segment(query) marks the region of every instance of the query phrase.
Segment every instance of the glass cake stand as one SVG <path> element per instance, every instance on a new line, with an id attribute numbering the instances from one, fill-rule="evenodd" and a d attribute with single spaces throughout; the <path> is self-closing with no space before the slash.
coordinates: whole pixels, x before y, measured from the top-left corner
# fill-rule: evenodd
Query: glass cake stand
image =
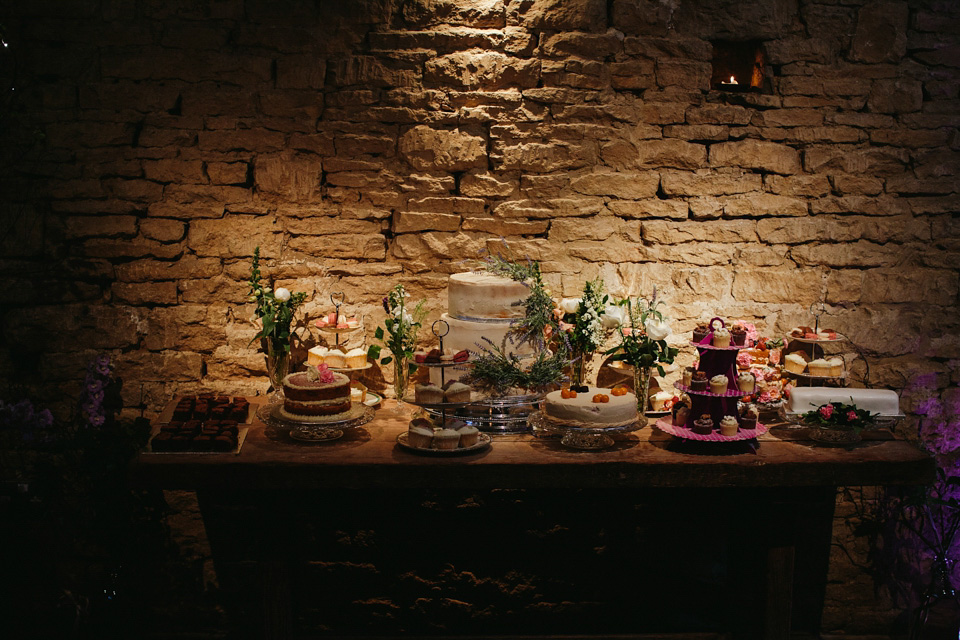
<path id="1" fill-rule="evenodd" d="M 281 414 L 282 403 L 275 403 L 262 406 L 256 415 L 263 421 L 265 425 L 280 429 L 288 429 L 292 439 L 304 442 L 322 442 L 335 440 L 341 438 L 346 430 L 358 427 L 369 422 L 373 419 L 375 412 L 374 408 L 363 404 L 353 404 L 348 412 L 339 416 L 320 419 L 316 421 L 297 421 L 288 419 Z"/>
<path id="2" fill-rule="evenodd" d="M 546 433 L 557 433 L 562 435 L 561 444 L 574 449 L 583 450 L 601 450 L 613 446 L 615 442 L 611 435 L 637 431 L 643 426 L 641 419 L 624 425 L 616 426 L 590 428 L 582 427 L 573 427 L 555 422 L 544 415 L 541 410 L 529 416 L 530 425 L 536 430 Z"/>

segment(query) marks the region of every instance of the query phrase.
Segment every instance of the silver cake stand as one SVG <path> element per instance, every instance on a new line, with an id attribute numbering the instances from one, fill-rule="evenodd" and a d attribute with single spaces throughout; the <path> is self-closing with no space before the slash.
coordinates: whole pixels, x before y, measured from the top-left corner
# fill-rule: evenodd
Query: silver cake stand
<path id="1" fill-rule="evenodd" d="M 547 434 L 557 433 L 562 435 L 561 444 L 574 449 L 583 450 L 601 450 L 613 446 L 615 441 L 610 435 L 637 431 L 642 427 L 641 419 L 624 425 L 616 426 L 588 428 L 582 427 L 572 427 L 560 424 L 544 416 L 542 410 L 530 415 L 529 421 L 534 430 Z"/>
<path id="2" fill-rule="evenodd" d="M 341 416 L 328 418 L 322 421 L 295 421 L 285 418 L 280 412 L 283 403 L 274 403 L 262 406 L 257 415 L 266 425 L 279 429 L 287 429 L 291 438 L 298 441 L 311 443 L 331 441 L 341 438 L 346 430 L 358 427 L 369 422 L 373 419 L 375 412 L 374 408 L 361 404 L 353 404 L 348 412 Z"/>

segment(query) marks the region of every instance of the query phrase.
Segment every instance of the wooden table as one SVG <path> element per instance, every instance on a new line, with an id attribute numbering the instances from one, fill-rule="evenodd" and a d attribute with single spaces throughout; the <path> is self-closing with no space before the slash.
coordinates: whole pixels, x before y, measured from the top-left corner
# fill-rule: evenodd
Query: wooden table
<path id="1" fill-rule="evenodd" d="M 887 432 L 870 433 L 863 443 L 851 448 L 824 448 L 805 440 L 805 430 L 775 428 L 760 438 L 757 452 L 746 449 L 718 455 L 709 443 L 684 443 L 651 427 L 620 437 L 614 447 L 600 452 L 572 451 L 553 439 L 527 435 L 495 436 L 492 448 L 470 456 L 442 458 L 415 455 L 398 448 L 395 437 L 407 428 L 411 408 L 386 401 L 373 421 L 330 443 L 309 444 L 292 441 L 286 434 L 255 421 L 239 455 L 211 454 L 142 454 L 131 468 L 135 484 L 144 487 L 197 490 L 218 570 L 226 560 L 217 549 L 230 546 L 230 537 L 238 535 L 236 524 L 222 523 L 209 516 L 222 496 L 251 495 L 263 509 L 270 493 L 294 490 L 433 488 L 438 486 L 469 489 L 633 489 L 645 491 L 714 492 L 750 495 L 750 513 L 758 513 L 756 542 L 765 558 L 763 619 L 738 635 L 775 639 L 788 638 L 792 628 L 816 632 L 822 611 L 836 487 L 920 484 L 933 480 L 934 462 L 912 444 L 894 438 Z M 271 555 L 267 539 L 260 557 L 264 602 L 264 638 L 290 637 L 292 629 L 286 580 L 289 559 Z M 162 422 L 170 416 L 172 402 L 157 419 Z M 795 597 L 795 583 L 806 585 Z"/>

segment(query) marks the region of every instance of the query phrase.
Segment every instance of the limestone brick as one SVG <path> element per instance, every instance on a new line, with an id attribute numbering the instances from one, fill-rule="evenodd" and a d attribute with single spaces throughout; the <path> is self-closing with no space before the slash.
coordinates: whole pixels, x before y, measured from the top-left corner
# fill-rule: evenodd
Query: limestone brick
<path id="1" fill-rule="evenodd" d="M 187 182 L 202 183 L 207 181 L 203 168 L 203 163 L 199 160 L 162 159 L 158 160 L 143 160 L 144 175 L 147 179 L 159 182 Z"/>
<path id="2" fill-rule="evenodd" d="M 792 248 L 789 255 L 800 266 L 856 267 L 891 266 L 899 260 L 898 250 L 894 247 L 881 245 L 866 241 L 850 243 L 798 245 Z"/>
<path id="3" fill-rule="evenodd" d="M 220 185 L 240 185 L 246 183 L 249 169 L 249 164 L 245 162 L 211 162 L 206 164 L 206 171 L 211 184 Z"/>
<path id="4" fill-rule="evenodd" d="M 492 216 L 464 218 L 461 224 L 461 229 L 465 231 L 477 231 L 489 233 L 504 237 L 531 235 L 539 235 L 547 232 L 551 222 L 547 220 L 533 220 L 529 221 L 504 219 Z"/>
<path id="5" fill-rule="evenodd" d="M 536 86 L 540 73 L 540 60 L 516 58 L 496 52 L 471 51 L 454 53 L 427 60 L 424 71 L 424 80 L 433 83 L 439 83 L 471 89 L 499 89 L 508 87 L 531 88 Z"/>
<path id="6" fill-rule="evenodd" d="M 784 176 L 773 174 L 763 175 L 764 188 L 774 194 L 789 196 L 807 196 L 816 198 L 828 195 L 831 190 L 831 183 L 826 175 L 804 175 Z"/>
<path id="7" fill-rule="evenodd" d="M 234 258 L 251 256 L 257 246 L 261 247 L 261 255 L 272 255 L 280 250 L 282 228 L 275 217 L 232 215 L 222 220 L 197 220 L 191 223 L 187 237 L 187 245 L 197 256 L 204 257 L 213 256 Z"/>
<path id="8" fill-rule="evenodd" d="M 259 192 L 278 195 L 295 202 L 311 202 L 319 199 L 320 179 L 322 171 L 321 161 L 314 157 L 286 153 L 278 156 L 259 156 L 253 164 L 254 185 Z"/>
<path id="9" fill-rule="evenodd" d="M 710 165 L 715 167 L 726 166 L 737 166 L 782 174 L 791 174 L 800 173 L 801 169 L 799 152 L 789 146 L 755 140 L 745 140 L 736 142 L 726 142 L 710 145 Z"/>
<path id="10" fill-rule="evenodd" d="M 863 175 L 836 174 L 830 176 L 830 180 L 833 186 L 833 192 L 840 196 L 851 195 L 879 195 L 884 189 L 884 184 L 882 180 L 871 176 Z"/>
<path id="11" fill-rule="evenodd" d="M 380 221 L 347 218 L 340 216 L 315 216 L 304 218 L 284 218 L 279 222 L 285 232 L 294 235 L 326 235 L 349 234 L 377 234 L 384 228 Z"/>
<path id="12" fill-rule="evenodd" d="M 345 235 L 301 236 L 290 239 L 287 245 L 293 250 L 301 252 L 309 256 L 325 258 L 350 258 L 372 260 L 383 260 L 386 256 L 386 238 L 382 235 L 363 235 L 347 234 Z"/>
<path id="13" fill-rule="evenodd" d="M 706 163 L 706 150 L 704 146 L 679 140 L 645 140 L 637 143 L 637 155 L 639 166 L 644 167 L 669 167 L 683 169 L 697 169 L 703 167 Z"/>
<path id="14" fill-rule="evenodd" d="M 177 261 L 165 261 L 145 259 L 128 262 L 116 266 L 117 280 L 123 282 L 144 282 L 203 277 L 213 277 L 221 273 L 222 267 L 219 259 L 207 258 L 202 259 L 187 254 Z"/>
<path id="15" fill-rule="evenodd" d="M 606 0 L 534 0 L 530 2 L 508 4 L 507 17 L 508 24 L 516 24 L 529 29 L 587 31 L 596 31 L 606 27 Z"/>
<path id="16" fill-rule="evenodd" d="M 394 233 L 405 233 L 430 230 L 439 231 L 456 231 L 460 227 L 461 217 L 455 214 L 436 213 L 401 212 L 395 215 L 393 229 Z"/>
<path id="17" fill-rule="evenodd" d="M 732 294 L 735 299 L 743 301 L 754 301 L 764 303 L 791 303 L 806 306 L 821 299 L 823 285 L 820 273 L 813 269 L 795 269 L 778 271 L 771 269 L 738 269 L 733 277 Z"/>
<path id="18" fill-rule="evenodd" d="M 90 238 L 82 242 L 82 250 L 85 255 L 95 258 L 119 259 L 151 257 L 162 259 L 172 259 L 181 255 L 182 247 L 178 244 L 166 244 L 144 239 L 119 242 L 115 239 L 99 238 Z"/>
<path id="19" fill-rule="evenodd" d="M 857 25 L 850 48 L 850 56 L 853 60 L 866 63 L 897 62 L 906 54 L 908 8 L 905 4 L 890 2 L 872 2 L 860 8 L 857 19 Z"/>
<path id="20" fill-rule="evenodd" d="M 642 222 L 642 237 L 646 243 L 657 244 L 716 243 L 750 243 L 758 241 L 757 224 L 750 221 L 707 221 L 693 225 L 680 222 L 655 220 Z"/>
<path id="21" fill-rule="evenodd" d="M 862 303 L 923 303 L 946 306 L 956 304 L 958 292 L 958 275 L 955 270 L 916 269 L 908 271 L 901 269 L 868 269 L 863 272 Z"/>
<path id="22" fill-rule="evenodd" d="M 824 300 L 826 304 L 854 304 L 860 302 L 863 286 L 863 272 L 856 270 L 843 269 L 839 270 L 832 270 L 827 273 L 825 283 L 826 291 Z"/>
<path id="23" fill-rule="evenodd" d="M 133 216 L 73 216 L 66 219 L 65 224 L 65 235 L 70 238 L 134 236 L 137 232 L 137 218 Z"/>
<path id="24" fill-rule="evenodd" d="M 111 288 L 112 297 L 115 301 L 134 305 L 176 304 L 178 299 L 177 286 L 174 282 L 157 282 L 155 283 L 114 283 Z"/>
<path id="25" fill-rule="evenodd" d="M 579 32 L 563 32 L 547 37 L 540 47 L 545 56 L 556 57 L 571 55 L 587 58 L 604 58 L 620 52 L 622 48 L 622 33 L 611 30 L 603 34 L 594 34 Z"/>
<path id="26" fill-rule="evenodd" d="M 622 218 L 663 218 L 684 219 L 688 217 L 689 206 L 687 202 L 679 199 L 663 200 L 655 198 L 636 201 L 612 201 L 607 204 L 607 208 L 615 215 Z"/>
<path id="27" fill-rule="evenodd" d="M 804 216 L 809 212 L 806 201 L 785 196 L 763 193 L 752 193 L 724 198 L 722 203 L 724 214 L 731 217 Z"/>
<path id="28" fill-rule="evenodd" d="M 548 240 L 563 243 L 575 242 L 579 240 L 606 240 L 615 234 L 619 228 L 616 218 L 608 217 L 598 217 L 587 220 L 575 218 L 563 218 L 552 221 L 550 225 Z"/>
<path id="29" fill-rule="evenodd" d="M 874 81 L 867 103 L 868 108 L 874 112 L 890 114 L 898 114 L 919 111 L 923 103 L 922 82 L 905 79 L 883 79 Z"/>
<path id="30" fill-rule="evenodd" d="M 461 177 L 459 184 L 459 190 L 462 195 L 474 197 L 505 197 L 510 196 L 516 192 L 519 186 L 519 178 L 514 175 L 499 175 L 488 171 L 478 170 L 472 170 Z"/>
<path id="31" fill-rule="evenodd" d="M 661 176 L 656 172 L 594 172 L 581 175 L 570 180 L 570 188 L 574 191 L 585 195 L 606 196 L 634 200 L 656 196 Z"/>
<path id="32" fill-rule="evenodd" d="M 714 170 L 699 170 L 691 172 L 671 171 L 661 171 L 661 181 L 663 192 L 668 195 L 693 196 L 725 195 L 743 193 L 760 190 L 762 186 L 762 180 L 759 174 L 737 172 L 725 172 Z"/>
<path id="33" fill-rule="evenodd" d="M 599 198 L 559 198 L 539 200 L 525 200 L 505 202 L 497 206 L 493 212 L 495 216 L 528 218 L 583 217 L 595 215 L 603 209 L 603 201 Z"/>

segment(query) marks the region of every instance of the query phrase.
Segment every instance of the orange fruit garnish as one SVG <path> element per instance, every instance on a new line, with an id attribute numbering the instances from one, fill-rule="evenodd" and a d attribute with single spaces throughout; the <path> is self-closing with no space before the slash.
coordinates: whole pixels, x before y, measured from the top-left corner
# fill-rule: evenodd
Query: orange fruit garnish
<path id="1" fill-rule="evenodd" d="M 561 398 L 566 399 L 577 398 L 577 392 L 567 389 L 562 389 L 561 392 Z"/>
<path id="2" fill-rule="evenodd" d="M 616 386 L 611 391 L 611 395 L 616 396 L 622 396 L 628 394 L 628 389 L 623 386 Z"/>
<path id="3" fill-rule="evenodd" d="M 594 403 L 609 403 L 609 396 L 605 394 L 597 394 L 593 396 L 592 401 Z"/>

